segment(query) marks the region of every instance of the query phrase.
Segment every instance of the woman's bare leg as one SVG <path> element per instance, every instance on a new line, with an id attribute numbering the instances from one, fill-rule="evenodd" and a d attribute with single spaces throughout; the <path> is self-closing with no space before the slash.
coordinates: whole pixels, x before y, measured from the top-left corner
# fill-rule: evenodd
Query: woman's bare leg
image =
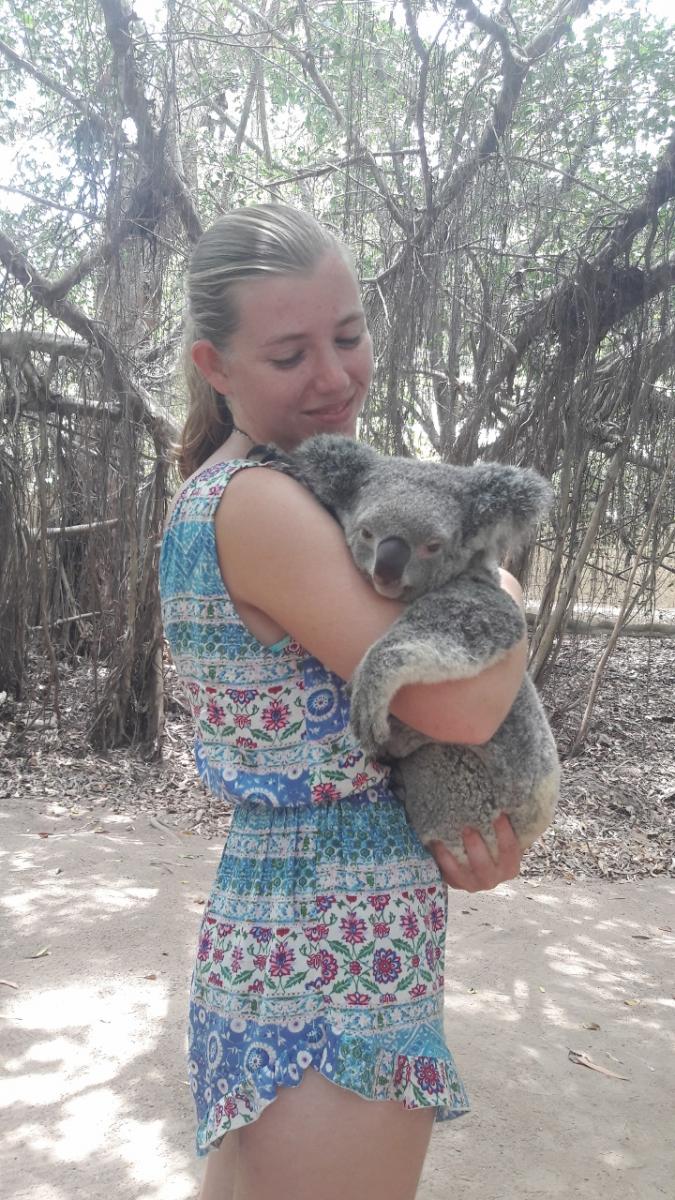
<path id="1" fill-rule="evenodd" d="M 236 1185 L 233 1200 L 413 1200 L 432 1131 L 434 1109 L 405 1110 L 400 1103 L 367 1100 L 326 1080 L 316 1070 L 307 1070 L 299 1086 L 281 1089 L 273 1103 L 250 1125 L 238 1130 Z M 230 1194 L 223 1189 L 202 1195 L 201 1200 L 230 1200 Z"/>
<path id="2" fill-rule="evenodd" d="M 216 1150 L 211 1150 L 207 1156 L 203 1178 L 198 1200 L 236 1200 L 236 1178 L 237 1156 L 239 1131 L 234 1131 L 226 1135 L 220 1147 Z"/>

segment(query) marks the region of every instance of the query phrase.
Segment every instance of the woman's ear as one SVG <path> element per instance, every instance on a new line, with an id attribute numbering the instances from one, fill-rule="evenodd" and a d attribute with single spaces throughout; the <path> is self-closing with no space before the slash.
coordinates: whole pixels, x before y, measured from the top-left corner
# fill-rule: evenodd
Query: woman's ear
<path id="1" fill-rule="evenodd" d="M 190 353 L 193 363 L 208 382 L 218 392 L 225 394 L 227 389 L 227 378 L 222 355 L 211 342 L 205 339 L 201 339 L 192 344 Z"/>

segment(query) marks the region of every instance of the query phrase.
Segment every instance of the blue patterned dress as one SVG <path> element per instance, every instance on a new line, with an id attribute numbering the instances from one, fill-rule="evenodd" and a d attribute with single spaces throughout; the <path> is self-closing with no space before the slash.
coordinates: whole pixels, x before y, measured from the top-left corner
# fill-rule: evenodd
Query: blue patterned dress
<path id="1" fill-rule="evenodd" d="M 443 1034 L 443 961 L 447 911 L 446 892 L 433 858 L 423 848 L 389 786 L 387 768 L 365 755 L 349 728 L 349 701 L 345 684 L 289 637 L 266 648 L 243 625 L 222 582 L 215 546 L 214 514 L 231 475 L 253 464 L 235 460 L 206 468 L 182 487 L 167 525 L 160 558 L 160 584 L 165 632 L 194 717 L 196 767 L 208 788 L 234 807 L 231 828 L 204 914 L 190 993 L 189 1074 L 197 1112 L 197 1154 L 206 1154 L 228 1131 L 252 1122 L 273 1100 L 279 1087 L 297 1085 L 307 1067 L 368 1099 L 401 1101 L 408 1108 L 435 1106 L 439 1121 L 466 1113 L 468 1100 Z"/>

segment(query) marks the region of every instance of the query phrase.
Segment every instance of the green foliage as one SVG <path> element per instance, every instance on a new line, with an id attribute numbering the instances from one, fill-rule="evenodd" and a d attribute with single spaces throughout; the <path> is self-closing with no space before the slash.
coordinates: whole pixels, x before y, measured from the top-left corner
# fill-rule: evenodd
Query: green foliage
<path id="1" fill-rule="evenodd" d="M 157 138 L 150 162 L 130 118 L 128 64 L 116 57 L 107 34 L 102 6 L 92 0 L 38 1 L 10 12 L 4 37 L 16 52 L 55 83 L 54 88 L 9 61 L 0 75 L 0 145 L 10 166 L 11 184 L 46 203 L 0 192 L 4 226 L 40 270 L 55 278 L 114 231 L 143 175 L 156 175 L 153 221 L 138 232 L 163 260 L 162 314 L 152 322 L 157 342 L 177 323 L 182 305 L 181 272 L 187 245 L 162 181 L 164 153 L 178 162 L 204 225 L 230 206 L 273 197 L 308 206 L 336 227 L 354 247 L 363 278 L 382 277 L 377 291 L 365 288 L 380 364 L 371 412 L 371 434 L 386 442 L 394 374 L 399 413 L 424 409 L 438 431 L 443 420 L 428 373 L 446 364 L 478 390 L 526 313 L 584 258 L 596 254 L 613 220 L 639 202 L 672 118 L 673 29 L 644 3 L 593 4 L 531 67 L 497 153 L 476 172 L 443 211 L 444 189 L 452 175 L 468 165 L 503 98 L 504 68 L 500 46 L 448 4 L 409 3 L 425 52 L 423 97 L 420 58 L 400 4 L 332 1 L 306 7 L 308 27 L 295 0 L 278 0 L 257 17 L 235 1 L 209 0 L 197 7 L 173 3 L 151 26 L 130 18 L 128 30 L 140 105 Z M 540 0 L 515 0 L 504 19 L 508 36 L 521 51 L 551 18 L 551 7 Z M 667 213 L 661 213 L 655 227 L 637 235 L 637 259 L 647 247 L 652 264 L 663 259 L 670 234 Z M 389 284 L 386 272 L 404 256 L 411 234 L 421 237 L 418 258 L 401 281 Z M 95 317 L 101 282 L 83 280 L 71 296 Z M 421 120 L 434 207 L 429 211 L 420 149 Z M 396 316 L 401 285 L 414 311 Z M 499 331 L 486 350 L 486 321 Z M 237 135 L 243 109 L 250 102 L 249 118 Z M 456 415 L 461 422 L 465 401 L 458 395 Z M 392 335 L 400 364 L 391 363 Z"/>
<path id="2" fill-rule="evenodd" d="M 376 374 L 361 433 L 383 449 L 470 462 L 483 455 L 537 466 L 556 480 L 559 497 L 535 663 L 547 661 L 566 613 L 554 611 L 556 594 L 572 600 L 583 568 L 575 559 L 593 513 L 604 502 L 596 543 L 605 573 L 612 553 L 632 555 L 672 444 L 673 202 L 667 191 L 649 208 L 658 157 L 667 150 L 672 122 L 673 27 L 644 0 L 591 2 L 585 15 L 556 31 L 547 50 L 528 45 L 550 27 L 555 8 L 545 0 L 515 0 L 499 9 L 504 29 L 494 38 L 448 0 L 329 0 L 301 5 L 290 0 L 204 0 L 199 6 L 172 0 L 146 23 L 125 0 L 39 0 L 4 8 L 0 69 L 0 230 L 19 249 L 22 271 L 3 241 L 7 277 L 0 290 L 0 327 L 35 339 L 27 352 L 20 339 L 0 354 L 4 386 L 0 435 L 29 479 L 39 432 L 44 458 L 58 462 L 60 491 L 45 482 L 42 498 L 51 525 L 114 519 L 121 533 L 101 558 L 92 539 L 81 574 L 50 544 L 41 561 L 53 560 L 56 628 L 69 631 L 73 608 L 101 616 L 92 642 L 111 665 L 93 727 L 102 746 L 132 737 L 157 745 L 159 627 L 153 557 L 159 535 L 168 436 L 161 417 L 181 425 L 186 395 L 177 366 L 184 301 L 185 262 L 197 230 L 231 207 L 272 198 L 305 206 L 353 246 L 375 347 Z M 675 517 L 671 496 L 653 529 L 654 560 Z M 54 354 L 38 335 L 80 341 L 74 349 Z M 66 279 L 57 302 L 47 285 Z M 150 526 L 145 497 L 154 496 Z"/>

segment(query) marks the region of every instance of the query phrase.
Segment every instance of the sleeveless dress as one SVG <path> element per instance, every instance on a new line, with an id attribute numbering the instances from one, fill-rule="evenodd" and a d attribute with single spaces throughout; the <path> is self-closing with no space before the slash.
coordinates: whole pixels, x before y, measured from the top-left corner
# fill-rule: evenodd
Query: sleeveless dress
<path id="1" fill-rule="evenodd" d="M 346 684 L 289 637 L 266 648 L 243 625 L 224 586 L 216 554 L 214 515 L 228 481 L 238 471 L 257 464 L 235 460 L 205 468 L 182 487 L 167 524 L 160 555 L 160 588 L 165 633 L 194 718 L 196 766 L 206 787 L 233 806 L 231 827 L 202 921 L 190 993 L 187 1067 L 197 1112 L 197 1155 L 219 1145 L 226 1132 L 250 1123 L 273 1101 L 279 1088 L 297 1085 L 308 1068 L 368 1099 L 400 1101 L 407 1107 L 435 1106 L 437 1121 L 467 1113 L 468 1101 L 443 1032 L 443 969 L 448 898 L 435 862 L 417 838 L 389 784 L 387 767 L 365 756 L 349 727 L 349 701 Z"/>

